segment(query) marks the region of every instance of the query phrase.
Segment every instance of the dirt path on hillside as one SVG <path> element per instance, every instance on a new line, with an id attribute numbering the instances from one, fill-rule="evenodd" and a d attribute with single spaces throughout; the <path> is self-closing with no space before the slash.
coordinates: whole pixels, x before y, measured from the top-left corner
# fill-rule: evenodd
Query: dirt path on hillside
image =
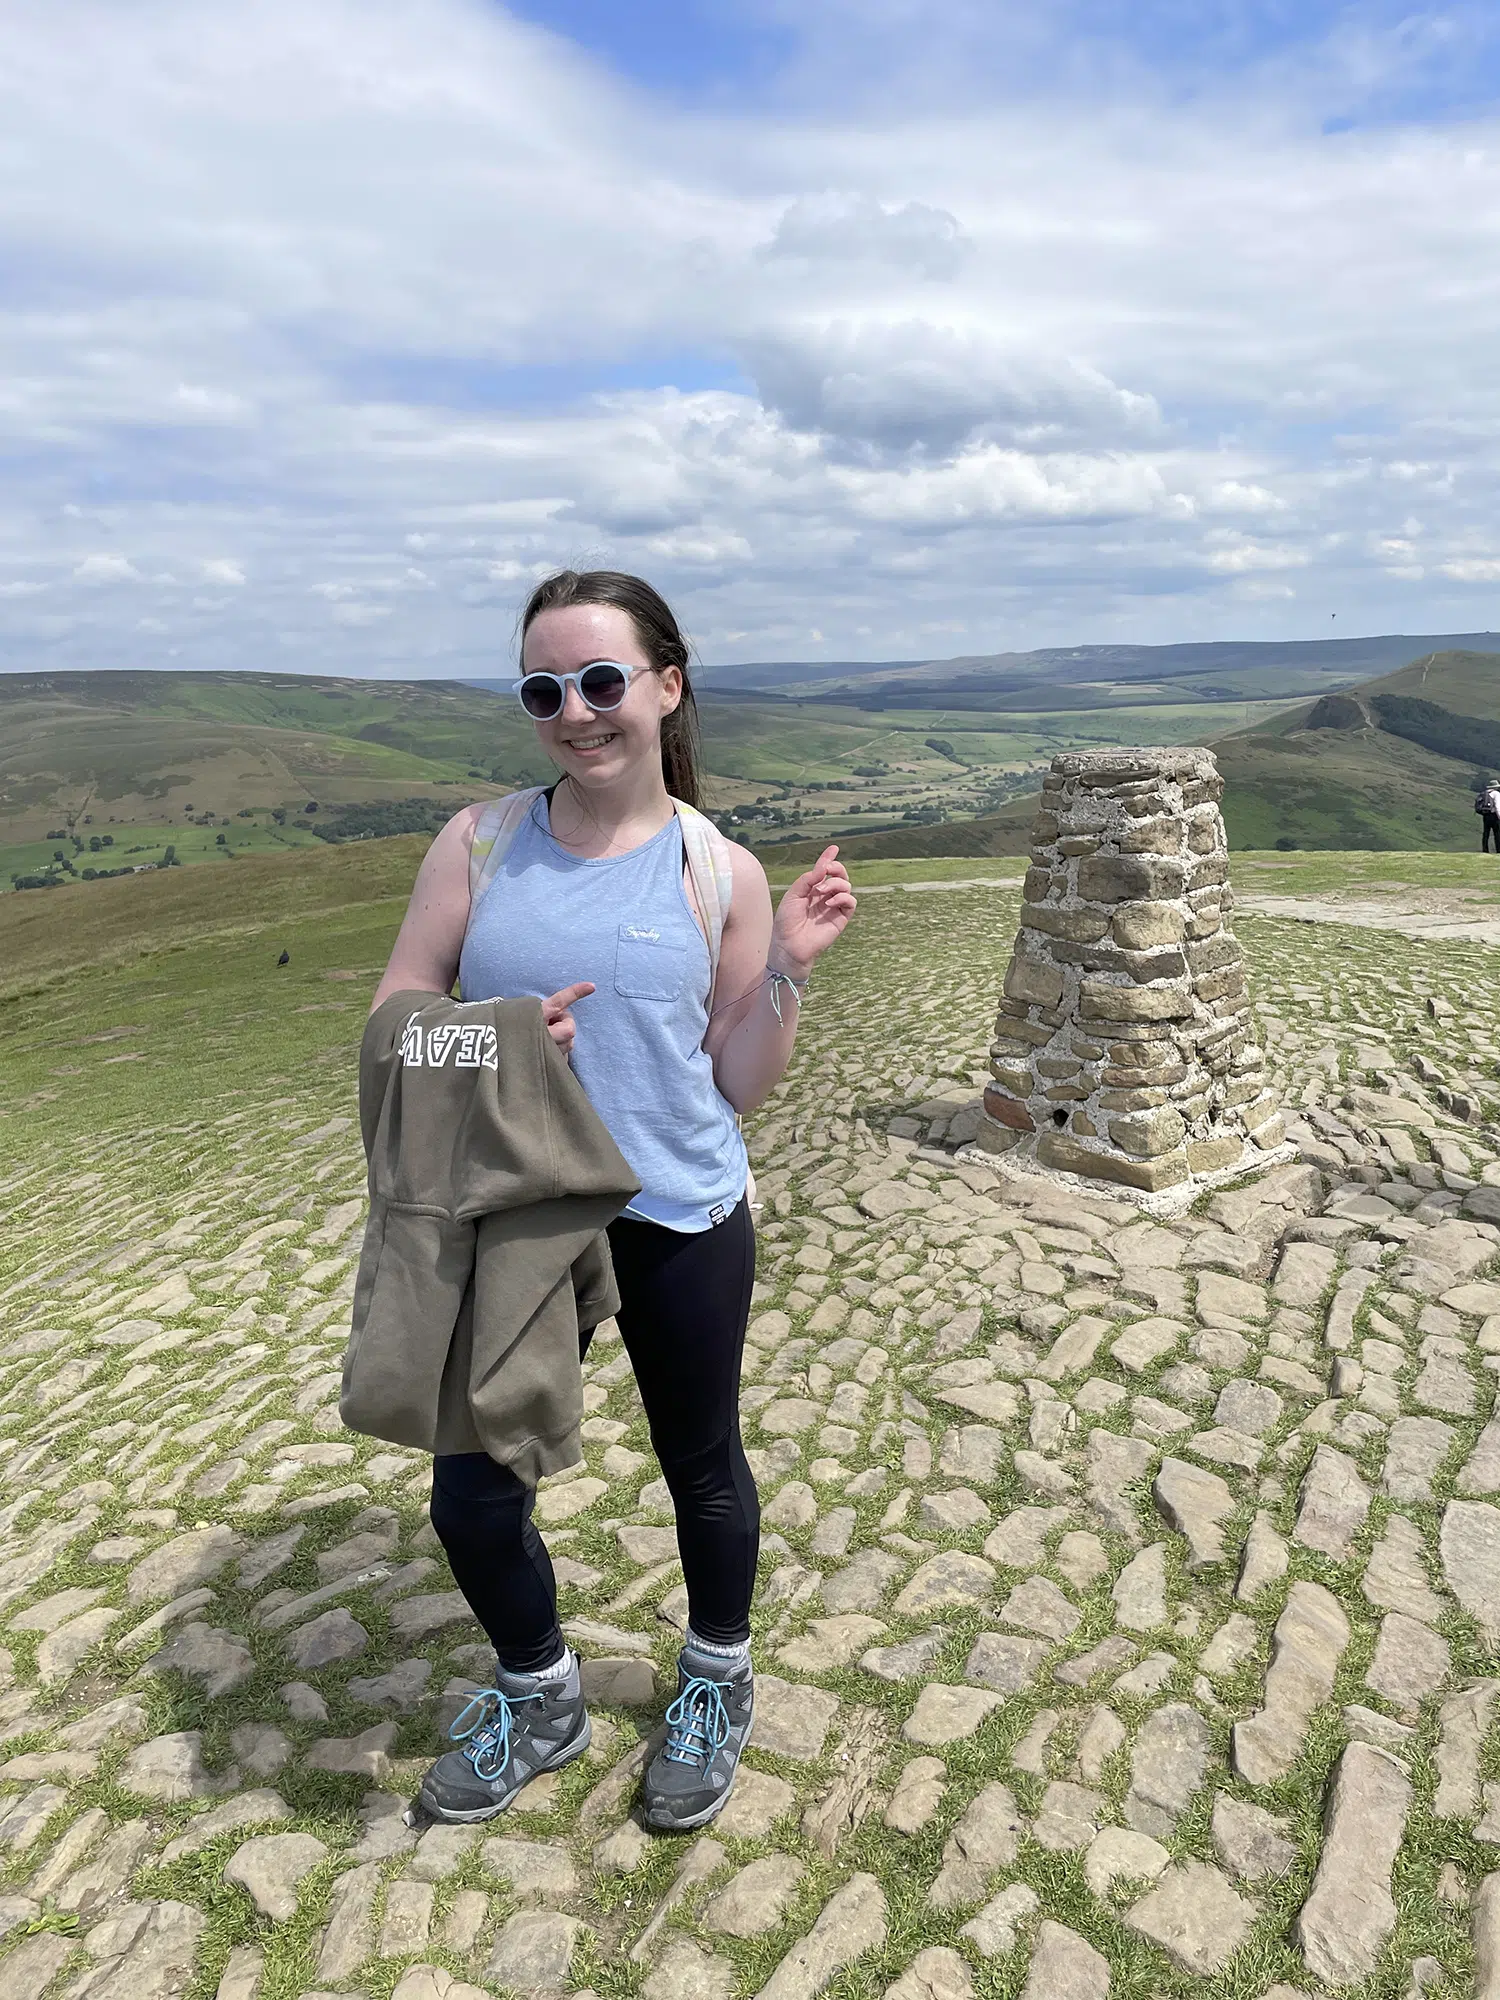
<path id="1" fill-rule="evenodd" d="M 1344 925 L 1392 932 L 1415 939 L 1460 940 L 1500 946 L 1500 902 L 1465 890 L 1431 889 L 1393 882 L 1359 884 L 1359 893 L 1346 896 L 1335 890 L 1314 898 L 1235 888 L 1237 908 L 1288 920 Z M 987 888 L 1010 891 L 1020 886 L 1020 875 L 1007 877 L 974 877 L 918 880 L 857 886 L 861 897 L 896 891 L 935 891 Z"/>
<path id="2" fill-rule="evenodd" d="M 1463 891 L 1420 888 L 1395 884 L 1386 885 L 1361 884 L 1361 894 L 1345 896 L 1333 891 L 1314 898 L 1235 890 L 1237 908 L 1271 916 L 1308 922 L 1340 924 L 1393 932 L 1416 939 L 1463 940 L 1500 946 L 1500 903 Z M 1386 890 L 1377 900 L 1371 896 L 1372 887 Z"/>

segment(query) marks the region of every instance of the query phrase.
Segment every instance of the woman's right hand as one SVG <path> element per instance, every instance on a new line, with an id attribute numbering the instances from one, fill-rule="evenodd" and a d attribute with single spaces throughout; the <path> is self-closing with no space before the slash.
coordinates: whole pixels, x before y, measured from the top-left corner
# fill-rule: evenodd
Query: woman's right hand
<path id="1" fill-rule="evenodd" d="M 542 1001 L 544 1020 L 552 1040 L 565 1056 L 571 1057 L 577 1026 L 571 1011 L 577 1001 L 593 994 L 597 988 L 590 982 L 581 982 L 566 987 Z"/>

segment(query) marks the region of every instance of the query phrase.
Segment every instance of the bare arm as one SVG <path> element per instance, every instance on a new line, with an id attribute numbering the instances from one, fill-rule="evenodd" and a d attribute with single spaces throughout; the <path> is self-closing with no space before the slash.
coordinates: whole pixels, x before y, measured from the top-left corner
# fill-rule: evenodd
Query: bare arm
<path id="1" fill-rule="evenodd" d="M 469 914 L 469 860 L 474 828 L 482 807 L 472 804 L 451 818 L 434 839 L 418 871 L 411 898 L 386 969 L 373 998 L 372 1011 L 394 992 L 412 990 L 448 995 L 455 981 Z"/>
<path id="2" fill-rule="evenodd" d="M 703 1044 L 714 1061 L 715 1081 L 722 1095 L 743 1116 L 763 1103 L 787 1067 L 795 1041 L 801 1001 L 781 982 L 773 984 L 767 973 L 781 970 L 800 982 L 806 979 L 814 962 L 841 931 L 856 906 L 847 876 L 832 847 L 786 894 L 773 920 L 770 890 L 761 864 L 747 849 L 733 849 L 733 894 L 722 940 L 713 1015 Z"/>

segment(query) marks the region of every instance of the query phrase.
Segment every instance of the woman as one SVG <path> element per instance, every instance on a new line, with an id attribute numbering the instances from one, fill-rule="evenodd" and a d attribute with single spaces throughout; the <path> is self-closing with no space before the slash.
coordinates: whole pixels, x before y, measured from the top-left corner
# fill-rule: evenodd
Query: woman
<path id="1" fill-rule="evenodd" d="M 689 1612 L 665 1743 L 645 1774 L 645 1824 L 669 1832 L 706 1824 L 725 1804 L 753 1718 L 749 1614 L 758 1552 L 759 1504 L 739 1433 L 737 1393 L 755 1261 L 746 1154 L 735 1117 L 760 1105 L 787 1067 L 808 974 L 854 913 L 855 897 L 833 846 L 787 891 L 774 918 L 764 871 L 747 849 L 732 848 L 732 889 L 715 977 L 673 798 L 697 807 L 696 717 L 684 641 L 669 607 L 645 581 L 614 572 L 562 572 L 536 587 L 523 615 L 521 696 L 561 781 L 533 804 L 477 908 L 470 911 L 469 861 L 480 805 L 457 814 L 432 843 L 374 1004 L 405 988 L 448 994 L 457 974 L 464 999 L 537 996 L 550 1031 L 643 1188 L 608 1234 L 621 1301 L 618 1319 L 674 1506 Z M 437 1458 L 430 1513 L 458 1584 L 497 1649 L 496 1684 L 471 1703 L 459 1749 L 442 1757 L 424 1779 L 420 1802 L 436 1818 L 470 1823 L 502 1812 L 529 1778 L 580 1755 L 590 1741 L 577 1661 L 561 1639 L 552 1566 L 531 1518 L 534 1492 L 484 1453 Z"/>

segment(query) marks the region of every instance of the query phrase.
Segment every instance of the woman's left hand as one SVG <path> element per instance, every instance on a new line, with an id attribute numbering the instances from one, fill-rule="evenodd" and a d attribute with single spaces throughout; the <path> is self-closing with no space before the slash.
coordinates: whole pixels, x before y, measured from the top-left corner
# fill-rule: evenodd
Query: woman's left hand
<path id="1" fill-rule="evenodd" d="M 799 877 L 783 895 L 775 916 L 768 964 L 774 969 L 785 971 L 799 979 L 805 977 L 818 957 L 837 939 L 856 910 L 856 900 L 845 866 L 837 860 L 838 846 L 830 845 L 810 870 Z"/>

